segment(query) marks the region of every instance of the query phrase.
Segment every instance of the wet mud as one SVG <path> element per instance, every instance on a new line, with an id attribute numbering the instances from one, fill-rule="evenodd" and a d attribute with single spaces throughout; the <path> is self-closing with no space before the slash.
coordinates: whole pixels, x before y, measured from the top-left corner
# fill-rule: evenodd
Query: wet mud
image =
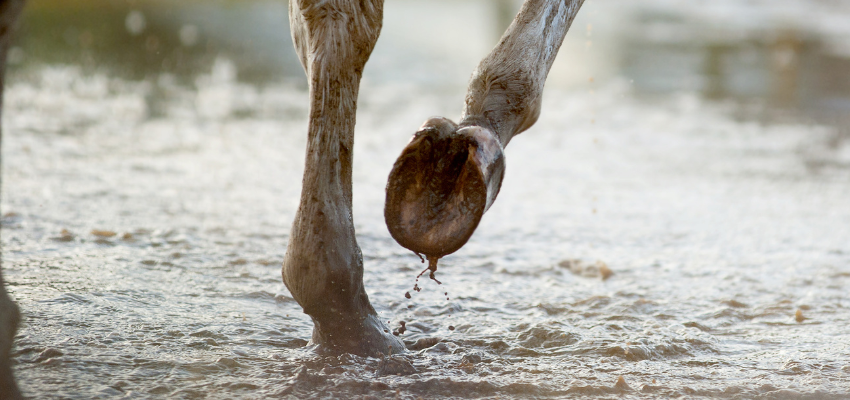
<path id="1" fill-rule="evenodd" d="M 416 276 L 414 285 L 412 289 L 415 292 L 419 292 L 423 289 L 419 285 L 419 280 L 425 273 L 429 273 L 429 278 L 435 282 L 439 285 L 442 285 L 442 282 L 436 279 L 436 275 L 439 257 L 427 256 L 428 262 L 428 267 L 421 272 Z M 411 295 L 410 292 L 405 292 L 404 298 L 411 299 Z M 419 253 L 415 254 L 420 258 L 420 259 L 424 264 L 425 260 Z M 446 297 L 448 294 L 446 291 Z"/>

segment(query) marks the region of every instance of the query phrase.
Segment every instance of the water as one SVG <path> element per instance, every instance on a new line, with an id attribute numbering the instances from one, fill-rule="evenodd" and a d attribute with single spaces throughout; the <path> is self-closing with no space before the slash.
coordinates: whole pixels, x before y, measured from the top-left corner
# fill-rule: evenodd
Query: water
<path id="1" fill-rule="evenodd" d="M 362 86 L 355 146 L 354 220 L 365 259 L 365 285 L 374 306 L 394 330 L 405 320 L 405 341 L 439 337 L 438 345 L 405 354 L 418 371 L 407 375 L 388 374 L 392 363 L 374 358 L 317 356 L 306 345 L 313 325 L 281 283 L 280 267 L 299 196 L 305 144 L 307 97 L 298 67 L 270 53 L 252 69 L 227 42 L 210 40 L 183 70 L 156 62 L 136 71 L 110 49 L 57 54 L 83 54 L 71 64 L 36 56 L 49 39 L 20 44 L 20 61 L 10 77 L 4 114 L 2 229 L 4 275 L 25 316 L 14 354 L 21 390 L 36 398 L 149 398 L 386 397 L 417 398 L 580 397 L 845 398 L 850 396 L 850 303 L 850 140 L 840 112 L 847 97 L 842 88 L 799 79 L 789 103 L 782 103 L 783 83 L 758 63 L 707 71 L 667 62 L 655 72 L 608 60 L 630 59 L 626 38 L 605 27 L 616 1 L 587 3 L 571 34 L 548 89 L 540 122 L 505 149 L 508 165 L 502 192 L 465 248 L 440 260 L 439 284 L 420 278 L 421 292 L 409 290 L 425 264 L 392 240 L 382 220 L 383 190 L 392 163 L 417 126 L 430 115 L 458 116 L 467 74 L 497 36 L 498 18 L 470 23 L 470 51 L 461 54 L 440 34 L 429 47 L 404 45 L 451 4 L 437 1 L 432 7 L 401 1 L 387 3 L 388 22 Z M 207 20 L 252 27 L 233 35 L 248 38 L 268 26 L 237 15 L 267 15 L 269 21 L 285 21 L 285 5 L 258 2 L 210 9 Z M 705 82 L 737 82 L 736 74 L 751 73 L 765 84 L 745 93 L 705 84 L 661 86 L 652 84 L 675 64 Z M 702 54 L 701 39 L 692 37 L 676 50 L 649 38 L 642 41 L 643 54 Z M 148 31 L 164 37 L 181 29 L 146 11 Z M 467 1 L 465 11 L 499 15 L 489 2 Z M 839 82 L 848 78 L 822 62 L 815 75 Z M 800 34 L 812 43 L 828 43 L 839 33 Z M 828 47 L 801 60 L 842 59 Z M 785 26 L 769 21 L 757 26 L 768 37 Z M 203 39 L 224 33 L 195 21 Z M 76 33 L 93 12 L 80 5 Z M 132 7 L 116 8 L 118 30 Z M 40 14 L 34 6 L 28 17 L 35 28 Z M 770 54 L 770 47 L 752 45 L 756 54 Z M 610 66 L 588 74 L 587 64 Z M 676 8 L 674 14 L 687 20 L 688 10 Z M 413 12 L 424 21 L 400 20 Z M 809 32 L 801 14 L 798 32 Z"/>

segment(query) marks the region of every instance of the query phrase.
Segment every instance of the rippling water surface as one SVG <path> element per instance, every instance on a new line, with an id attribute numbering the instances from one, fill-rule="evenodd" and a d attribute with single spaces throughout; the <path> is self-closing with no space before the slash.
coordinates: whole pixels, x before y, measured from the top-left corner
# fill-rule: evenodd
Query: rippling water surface
<path id="1" fill-rule="evenodd" d="M 35 398 L 174 398 L 397 397 L 404 398 L 593 397 L 847 398 L 850 393 L 850 138 L 844 125 L 819 122 L 803 107 L 763 104 L 731 93 L 714 100 L 715 84 L 647 95 L 648 73 L 631 68 L 591 83 L 584 70 L 553 72 L 559 81 L 548 89 L 540 122 L 507 147 L 508 168 L 501 194 L 466 247 L 441 261 L 438 279 L 405 300 L 423 264 L 389 237 L 382 216 L 385 180 L 396 156 L 421 121 L 434 114 L 457 117 L 472 56 L 435 55 L 410 72 L 396 56 L 410 50 L 394 41 L 390 23 L 362 86 L 355 146 L 354 189 L 355 224 L 365 260 L 365 287 L 378 312 L 393 328 L 406 321 L 405 342 L 437 337 L 437 345 L 404 354 L 417 372 L 398 375 L 379 358 L 317 356 L 307 345 L 313 325 L 281 283 L 280 266 L 297 205 L 304 160 L 307 96 L 298 72 L 241 79 L 241 59 L 212 55 L 197 74 L 148 72 L 141 77 L 75 63 L 27 63 L 12 72 L 4 109 L 2 233 L 4 275 L 25 317 L 15 345 L 16 372 L 24 392 Z M 595 45 L 585 25 L 605 20 L 587 6 L 566 48 L 577 65 Z M 841 90 L 814 96 L 832 107 L 843 107 Z M 420 6 L 400 2 L 388 4 L 388 14 L 418 11 Z M 485 54 L 495 35 L 485 23 L 479 36 Z M 446 80 L 456 68 L 445 59 L 455 59 L 465 75 Z M 487 3 L 468 1 L 464 7 L 488 11 Z M 714 72 L 702 72 L 701 82 L 718 82 Z M 646 52 L 670 53 L 648 41 Z"/>

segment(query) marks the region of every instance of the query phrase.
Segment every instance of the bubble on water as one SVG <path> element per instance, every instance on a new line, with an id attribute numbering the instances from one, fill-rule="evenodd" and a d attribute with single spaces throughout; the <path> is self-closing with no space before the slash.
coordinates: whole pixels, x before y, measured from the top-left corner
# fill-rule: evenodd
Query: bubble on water
<path id="1" fill-rule="evenodd" d="M 131 35 L 136 36 L 140 35 L 144 31 L 146 27 L 146 19 L 143 13 L 137 10 L 131 10 L 128 14 L 125 20 L 125 26 L 127 30 Z"/>
<path id="2" fill-rule="evenodd" d="M 189 24 L 182 27 L 179 32 L 179 37 L 181 42 L 184 46 L 189 47 L 193 46 L 199 42 L 200 36 L 200 32 L 197 26 Z"/>

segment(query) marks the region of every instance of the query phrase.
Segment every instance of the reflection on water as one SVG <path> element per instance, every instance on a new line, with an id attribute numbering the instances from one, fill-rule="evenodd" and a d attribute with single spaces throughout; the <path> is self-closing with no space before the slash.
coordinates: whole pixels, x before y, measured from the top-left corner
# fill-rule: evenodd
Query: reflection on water
<path id="1" fill-rule="evenodd" d="M 92 0 L 70 2 L 43 0 L 28 3 L 20 28 L 17 51 L 11 62 L 20 72 L 45 63 L 80 65 L 88 71 L 108 70 L 112 74 L 134 79 L 166 73 L 182 76 L 208 71 L 215 58 L 222 55 L 237 61 L 241 78 L 255 82 L 280 76 L 296 76 L 303 71 L 294 56 L 289 33 L 286 2 L 266 1 L 235 3 L 220 1 L 189 1 L 183 2 Z"/>
<path id="2" fill-rule="evenodd" d="M 404 295 L 423 266 L 390 238 L 382 218 L 383 189 L 394 158 L 423 119 L 434 114 L 457 116 L 468 74 L 495 41 L 516 1 L 387 1 L 385 32 L 366 71 L 358 116 L 354 167 L 356 228 L 365 259 L 365 284 L 377 311 L 394 327 L 406 321 L 405 341 L 439 337 L 439 344 L 408 354 L 418 372 L 395 376 L 382 360 L 351 357 L 320 358 L 304 347 L 313 326 L 280 282 L 280 266 L 299 195 L 305 144 L 307 101 L 301 70 L 290 49 L 285 5 L 278 2 L 38 1 L 30 3 L 6 97 L 2 214 L 4 274 L 26 317 L 14 351 L 22 390 L 36 398 L 194 398 L 417 397 L 772 398 L 847 398 L 850 379 L 847 290 L 850 285 L 850 143 L 836 126 L 810 124 L 801 112 L 838 119 L 848 92 L 840 38 L 841 3 L 816 2 L 800 11 L 795 1 L 738 4 L 719 1 L 698 10 L 681 1 L 588 1 L 553 71 L 540 122 L 507 148 L 509 165 L 501 195 L 465 248 L 441 261 L 442 287 L 428 283 L 408 301 Z M 831 11 L 833 15 L 812 28 L 810 18 Z M 778 24 L 775 10 L 799 16 Z"/>
<path id="3" fill-rule="evenodd" d="M 772 106 L 787 110 L 800 110 L 823 121 L 850 115 L 850 55 L 845 44 L 850 38 L 850 9 L 837 7 L 833 10 L 820 10 L 815 7 L 802 7 L 794 18 L 756 18 L 748 24 L 726 22 L 730 15 L 713 15 L 701 11 L 677 13 L 656 6 L 637 11 L 625 30 L 629 32 L 624 42 L 623 67 L 625 74 L 634 78 L 638 90 L 649 92 L 663 92 L 693 90 L 713 99 L 733 98 L 747 100 L 762 99 Z M 823 32 L 823 21 L 829 11 L 835 13 L 845 28 L 838 32 Z M 849 123 L 847 119 L 834 122 Z M 739 14 L 748 11 L 743 7 Z"/>
<path id="4" fill-rule="evenodd" d="M 600 0 L 586 4 L 565 44 L 565 53 L 553 69 L 550 86 L 574 87 L 592 81 L 601 84 L 619 76 L 633 81 L 637 93 L 699 92 L 712 99 L 767 100 L 767 105 L 802 111 L 817 119 L 842 125 L 848 121 L 839 118 L 850 113 L 850 6 L 841 2 L 787 0 L 778 4 L 771 2 L 741 4 L 728 0 L 706 5 L 696 2 Z M 208 70 L 217 58 L 224 57 L 234 62 L 241 81 L 258 83 L 289 78 L 301 81 L 303 74 L 291 45 L 285 2 L 261 0 L 246 2 L 181 2 L 92 0 L 71 2 L 41 0 L 28 5 L 18 44 L 11 58 L 14 72 L 24 72 L 46 63 L 77 64 L 89 71 L 108 69 L 111 74 L 135 79 L 167 73 L 191 77 Z M 519 0 L 440 1 L 424 3 L 399 0 L 387 1 L 384 33 L 367 70 L 367 79 L 447 85 L 460 92 L 476 62 L 491 48 L 519 7 Z"/>

